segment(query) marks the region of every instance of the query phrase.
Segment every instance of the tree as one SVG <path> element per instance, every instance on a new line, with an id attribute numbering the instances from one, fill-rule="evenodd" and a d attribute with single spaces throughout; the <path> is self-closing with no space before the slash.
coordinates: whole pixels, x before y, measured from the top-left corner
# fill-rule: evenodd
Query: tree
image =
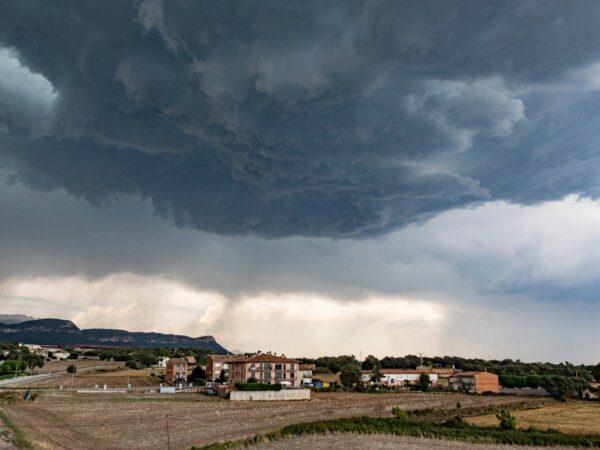
<path id="1" fill-rule="evenodd" d="M 77 371 L 77 367 L 73 364 L 72 364 L 67 367 L 67 372 L 70 374 L 75 374 Z"/>
<path id="2" fill-rule="evenodd" d="M 13 375 L 17 372 L 23 372 L 27 367 L 27 363 L 22 360 L 6 360 L 0 367 L 0 375 Z"/>
<path id="3" fill-rule="evenodd" d="M 343 386 L 348 389 L 360 383 L 362 374 L 357 364 L 353 363 L 346 363 L 340 370 L 340 380 Z"/>
<path id="4" fill-rule="evenodd" d="M 496 415 L 497 418 L 500 422 L 500 428 L 504 430 L 514 430 L 516 427 L 516 418 L 512 415 L 508 409 L 503 408 L 500 413 Z"/>
<path id="5" fill-rule="evenodd" d="M 429 375 L 425 373 L 421 373 L 419 377 L 418 387 L 421 391 L 425 392 L 428 390 L 431 383 Z"/>
<path id="6" fill-rule="evenodd" d="M 136 354 L 136 358 L 140 363 L 141 365 L 146 366 L 152 366 L 158 364 L 158 357 L 149 352 L 145 351 L 142 351 Z"/>
<path id="7" fill-rule="evenodd" d="M 205 380 L 206 378 L 206 373 L 204 369 L 200 366 L 196 366 L 192 371 L 190 375 L 189 380 L 192 381 Z"/>
<path id="8" fill-rule="evenodd" d="M 576 388 L 574 383 L 572 379 L 567 377 L 561 376 L 551 376 L 546 379 L 543 386 L 546 391 L 554 398 L 562 400 L 568 397 L 572 396 L 576 394 Z"/>
<path id="9" fill-rule="evenodd" d="M 29 369 L 30 373 L 32 373 L 34 368 L 37 367 L 42 368 L 44 365 L 44 359 L 42 356 L 32 353 L 25 353 L 27 354 L 23 355 L 23 360 L 26 361 L 27 365 Z"/>
<path id="10" fill-rule="evenodd" d="M 219 375 L 219 376 L 218 380 L 220 384 L 225 383 L 226 379 L 225 373 L 224 369 L 222 369 Z"/>
<path id="11" fill-rule="evenodd" d="M 600 379 L 600 363 L 599 363 L 592 367 L 591 372 L 594 378 L 598 383 Z"/>
<path id="12" fill-rule="evenodd" d="M 126 367 L 135 370 L 137 370 L 138 366 L 137 362 L 134 360 L 127 360 L 125 364 Z"/>
<path id="13" fill-rule="evenodd" d="M 79 358 L 80 352 L 76 351 L 71 351 L 69 354 L 68 359 L 71 360 L 77 360 Z"/>
<path id="14" fill-rule="evenodd" d="M 383 375 L 379 369 L 376 369 L 372 375 L 371 376 L 371 381 L 375 383 L 379 383 L 383 377 Z"/>
<path id="15" fill-rule="evenodd" d="M 380 363 L 378 359 L 374 356 L 372 355 L 368 355 L 362 363 L 362 367 L 361 365 L 362 370 L 376 370 L 380 368 Z"/>

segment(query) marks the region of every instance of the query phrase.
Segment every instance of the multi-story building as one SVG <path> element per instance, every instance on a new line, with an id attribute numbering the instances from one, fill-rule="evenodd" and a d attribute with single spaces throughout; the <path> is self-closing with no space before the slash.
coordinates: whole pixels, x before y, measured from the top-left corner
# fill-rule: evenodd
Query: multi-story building
<path id="1" fill-rule="evenodd" d="M 229 367 L 228 363 L 232 360 L 238 359 L 241 357 L 237 355 L 208 355 L 206 358 L 206 379 L 209 381 L 216 381 L 220 376 L 222 370 L 224 374 L 226 380 L 228 377 L 228 373 Z"/>
<path id="2" fill-rule="evenodd" d="M 499 379 L 498 375 L 483 371 L 477 372 L 474 371 L 470 372 L 460 372 L 451 376 L 449 380 L 449 388 L 456 391 L 465 391 L 473 393 L 482 393 L 489 392 L 498 393 L 500 390 Z"/>
<path id="3" fill-rule="evenodd" d="M 165 381 L 173 385 L 180 383 L 187 382 L 188 363 L 186 359 L 182 358 L 171 358 L 167 363 L 165 374 Z"/>
<path id="4" fill-rule="evenodd" d="M 313 370 L 316 368 L 315 364 L 299 364 L 299 372 L 300 384 L 303 386 L 312 385 Z"/>
<path id="5" fill-rule="evenodd" d="M 250 379 L 255 379 L 258 383 L 273 384 L 278 383 L 288 387 L 300 387 L 299 361 L 293 359 L 268 353 L 260 353 L 253 355 L 239 357 L 228 362 L 229 368 L 229 376 L 228 381 L 231 388 L 237 383 L 245 383 Z"/>

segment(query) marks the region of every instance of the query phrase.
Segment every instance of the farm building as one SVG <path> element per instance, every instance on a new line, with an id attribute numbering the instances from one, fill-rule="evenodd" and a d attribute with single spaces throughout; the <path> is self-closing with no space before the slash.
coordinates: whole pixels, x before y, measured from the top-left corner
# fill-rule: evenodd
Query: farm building
<path id="1" fill-rule="evenodd" d="M 167 363 L 165 374 L 165 381 L 173 385 L 178 383 L 187 382 L 188 364 L 187 359 L 181 358 L 171 358 Z"/>
<path id="2" fill-rule="evenodd" d="M 299 372 L 300 384 L 303 386 L 311 385 L 313 381 L 313 371 L 316 367 L 315 364 L 299 364 Z"/>
<path id="3" fill-rule="evenodd" d="M 438 378 L 438 374 L 414 369 L 382 369 L 378 371 L 383 375 L 379 383 L 397 387 L 403 387 L 418 384 L 421 374 L 426 374 L 428 375 L 433 386 L 437 385 Z M 363 371 L 362 378 L 362 382 L 370 382 L 373 374 L 373 371 Z"/>
<path id="4" fill-rule="evenodd" d="M 464 391 L 474 393 L 480 393 L 489 392 L 498 393 L 500 389 L 498 375 L 487 372 L 459 372 L 450 377 L 449 384 L 450 389 L 457 391 Z"/>
<path id="5" fill-rule="evenodd" d="M 261 383 L 272 384 L 279 383 L 288 387 L 300 387 L 299 362 L 293 359 L 268 353 L 256 353 L 258 354 L 247 356 L 241 356 L 229 361 L 229 385 L 234 387 L 236 383 L 246 383 L 248 379 L 253 378 Z"/>
<path id="6" fill-rule="evenodd" d="M 218 379 L 223 369 L 225 377 L 226 379 L 228 377 L 229 365 L 229 361 L 241 358 L 237 355 L 208 355 L 206 359 L 206 374 L 207 380 L 214 381 Z"/>

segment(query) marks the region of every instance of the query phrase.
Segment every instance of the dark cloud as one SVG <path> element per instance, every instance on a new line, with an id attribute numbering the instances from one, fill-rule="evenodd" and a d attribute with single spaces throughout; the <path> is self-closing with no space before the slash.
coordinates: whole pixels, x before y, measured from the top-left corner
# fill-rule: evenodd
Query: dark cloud
<path id="1" fill-rule="evenodd" d="M 20 102 L 4 94 L 0 98 L 0 153 L 15 180 L 46 191 L 62 187 L 72 194 L 100 205 L 122 194 L 135 194 L 150 199 L 156 211 L 180 225 L 223 234 L 255 234 L 272 238 L 293 235 L 352 237 L 380 234 L 447 209 L 499 198 L 531 203 L 577 191 L 596 194 L 594 144 L 598 138 L 595 73 L 580 75 L 600 59 L 599 3 L 595 2 L 481 1 L 455 2 L 201 2 L 145 0 L 136 2 L 1 2 L 0 46 L 10 49 L 24 68 L 45 77 L 58 95 L 50 110 L 37 114 L 19 111 Z"/>

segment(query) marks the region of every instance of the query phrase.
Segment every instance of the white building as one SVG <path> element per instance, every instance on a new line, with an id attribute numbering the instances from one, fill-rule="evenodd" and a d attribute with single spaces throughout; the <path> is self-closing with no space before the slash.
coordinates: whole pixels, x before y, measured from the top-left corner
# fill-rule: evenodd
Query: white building
<path id="1" fill-rule="evenodd" d="M 167 364 L 170 359 L 170 358 L 165 356 L 161 356 L 158 360 L 157 367 L 166 368 L 167 366 Z"/>
<path id="2" fill-rule="evenodd" d="M 33 344 L 19 344 L 20 347 L 24 347 L 28 348 L 29 351 L 33 353 L 40 353 L 42 349 L 42 347 L 41 345 Z"/>
<path id="3" fill-rule="evenodd" d="M 401 387 L 418 384 L 421 374 L 426 373 L 429 377 L 431 384 L 435 386 L 438 380 L 438 374 L 435 373 L 425 372 L 413 369 L 381 369 L 380 372 L 382 376 L 380 383 L 390 386 Z M 370 382 L 374 372 L 368 371 L 363 371 L 362 378 L 362 382 Z"/>

